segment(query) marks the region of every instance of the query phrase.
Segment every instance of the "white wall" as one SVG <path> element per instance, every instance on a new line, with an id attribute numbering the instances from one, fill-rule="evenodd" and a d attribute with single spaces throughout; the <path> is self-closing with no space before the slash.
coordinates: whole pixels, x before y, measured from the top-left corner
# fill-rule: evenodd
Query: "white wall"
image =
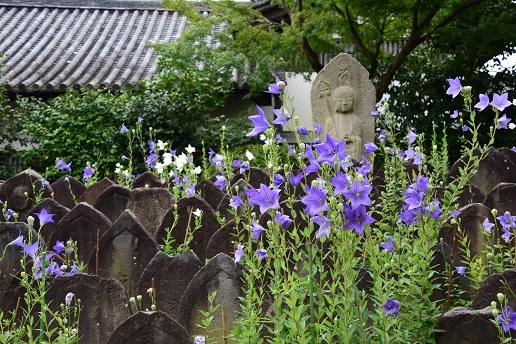
<path id="1" fill-rule="evenodd" d="M 310 93 L 312 84 L 318 74 L 312 73 L 310 81 L 306 81 L 303 75 L 291 73 L 286 73 L 286 81 L 287 85 L 285 91 L 286 95 L 293 98 L 294 116 L 299 116 L 299 126 L 303 125 L 310 129 L 313 125 L 311 107 Z"/>

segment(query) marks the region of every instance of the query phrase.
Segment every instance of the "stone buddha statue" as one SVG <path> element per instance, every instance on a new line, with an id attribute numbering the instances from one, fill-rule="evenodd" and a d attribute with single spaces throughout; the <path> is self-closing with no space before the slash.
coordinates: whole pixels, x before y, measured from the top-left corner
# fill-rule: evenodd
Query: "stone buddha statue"
<path id="1" fill-rule="evenodd" d="M 335 139 L 340 141 L 345 140 L 346 142 L 346 153 L 359 162 L 361 160 L 363 140 L 362 137 L 363 136 L 362 123 L 358 116 L 354 112 L 354 105 L 355 97 L 354 90 L 348 86 L 341 86 L 336 88 L 332 95 L 332 100 L 334 112 L 325 122 L 325 132 L 330 134 Z"/>

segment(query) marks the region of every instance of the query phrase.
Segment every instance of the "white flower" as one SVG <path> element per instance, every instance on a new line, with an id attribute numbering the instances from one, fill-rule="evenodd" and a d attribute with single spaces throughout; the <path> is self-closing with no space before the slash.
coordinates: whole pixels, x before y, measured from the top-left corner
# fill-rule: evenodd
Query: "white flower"
<path id="1" fill-rule="evenodd" d="M 199 175 L 200 174 L 202 170 L 200 166 L 197 166 L 196 168 L 192 170 L 192 173 L 196 175 Z"/>
<path id="2" fill-rule="evenodd" d="M 165 150 L 165 148 L 167 144 L 160 140 L 158 140 L 157 147 L 158 145 L 158 150 Z"/>
<path id="3" fill-rule="evenodd" d="M 198 209 L 196 209 L 193 213 L 194 216 L 198 217 L 198 218 L 202 216 L 202 210 Z"/>
<path id="4" fill-rule="evenodd" d="M 163 159 L 164 157 L 163 164 L 164 166 L 168 166 L 172 164 L 172 154 L 168 152 L 164 153 L 163 154 Z"/>
<path id="5" fill-rule="evenodd" d="M 155 166 L 156 171 L 160 174 L 163 173 L 163 170 L 165 166 L 164 164 L 157 162 Z"/>
<path id="6" fill-rule="evenodd" d="M 186 151 L 191 154 L 195 152 L 197 150 L 189 144 L 188 147 L 185 148 Z"/>
<path id="7" fill-rule="evenodd" d="M 252 161 L 254 159 L 254 155 L 248 150 L 246 150 L 245 155 L 248 160 L 248 161 Z"/>
<path id="8" fill-rule="evenodd" d="M 259 136 L 260 140 L 265 141 L 266 140 L 266 136 L 263 134 L 262 134 Z"/>
<path id="9" fill-rule="evenodd" d="M 267 167 L 270 168 L 274 167 L 273 166 L 272 162 L 268 162 L 268 163 Z"/>
<path id="10" fill-rule="evenodd" d="M 177 155 L 175 160 L 176 168 L 178 171 L 182 171 L 184 167 L 185 164 L 187 164 L 188 160 L 187 156 L 183 153 L 178 156 Z"/>
<path id="11" fill-rule="evenodd" d="M 508 125 L 509 129 L 515 129 L 516 128 L 516 124 L 514 123 L 509 123 Z"/>

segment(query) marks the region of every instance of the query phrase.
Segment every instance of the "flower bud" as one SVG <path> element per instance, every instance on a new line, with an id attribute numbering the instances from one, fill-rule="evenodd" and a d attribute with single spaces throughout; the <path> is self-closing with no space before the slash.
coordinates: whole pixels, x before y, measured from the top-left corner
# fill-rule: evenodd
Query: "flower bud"
<path id="1" fill-rule="evenodd" d="M 499 293 L 498 292 L 497 297 L 500 303 L 504 300 L 505 295 L 501 293 Z"/>
<path id="2" fill-rule="evenodd" d="M 24 197 L 28 198 L 28 192 L 25 192 L 23 193 Z"/>
<path id="3" fill-rule="evenodd" d="M 272 135 L 273 133 L 273 129 L 271 128 L 267 128 L 269 129 L 266 129 L 265 133 L 268 135 Z"/>
<path id="4" fill-rule="evenodd" d="M 390 264 L 389 263 L 385 263 L 384 265 L 384 269 L 386 270 L 390 269 Z"/>
<path id="5" fill-rule="evenodd" d="M 319 181 L 317 180 L 313 180 L 311 183 L 311 184 L 313 187 L 317 187 L 319 185 Z"/>
<path id="6" fill-rule="evenodd" d="M 35 220 L 33 216 L 28 216 L 27 218 L 27 222 L 30 228 L 31 227 L 32 227 L 34 223 L 34 219 Z"/>
<path id="7" fill-rule="evenodd" d="M 297 127 L 299 123 L 299 118 L 298 116 L 294 116 L 293 118 L 295 126 Z"/>
<path id="8" fill-rule="evenodd" d="M 154 304 L 151 305 L 151 310 L 154 311 L 156 311 L 156 305 Z"/>
<path id="9" fill-rule="evenodd" d="M 465 86 L 461 88 L 463 89 L 462 90 L 465 92 L 463 93 L 470 94 L 472 90 L 472 87 L 470 86 Z"/>
<path id="10" fill-rule="evenodd" d="M 286 85 L 287 84 L 283 81 L 279 81 L 277 84 L 279 91 L 281 92 L 285 89 Z"/>
<path id="11" fill-rule="evenodd" d="M 433 145 L 433 147 L 432 147 L 435 152 L 437 149 L 437 145 Z"/>
<path id="12" fill-rule="evenodd" d="M 153 127 L 149 127 L 149 131 L 152 131 L 153 129 Z"/>
<path id="13" fill-rule="evenodd" d="M 492 208 L 491 213 L 495 218 L 497 216 L 498 212 L 498 210 L 497 209 L 493 209 Z"/>
<path id="14" fill-rule="evenodd" d="M 456 225 L 457 223 L 458 222 L 454 219 L 456 218 L 452 218 L 450 222 L 452 225 Z"/>
<path id="15" fill-rule="evenodd" d="M 492 260 L 493 258 L 493 254 L 491 253 L 487 253 L 487 254 L 486 256 L 487 260 Z"/>
<path id="16" fill-rule="evenodd" d="M 386 101 L 383 105 L 386 111 L 390 110 L 389 109 L 389 105 Z"/>
<path id="17" fill-rule="evenodd" d="M 64 272 L 66 272 L 68 268 L 69 267 L 65 264 L 64 264 L 60 266 L 60 270 Z"/>
<path id="18" fill-rule="evenodd" d="M 491 306 L 493 310 L 496 309 L 497 305 L 496 301 L 492 301 L 491 304 Z"/>
<path id="19" fill-rule="evenodd" d="M 222 131 L 225 131 L 226 129 L 226 125 L 222 125 L 221 128 Z"/>
<path id="20" fill-rule="evenodd" d="M 140 303 L 142 299 L 142 295 L 137 295 L 136 298 L 139 303 Z"/>
<path id="21" fill-rule="evenodd" d="M 337 209 L 340 211 L 343 211 L 344 207 L 344 204 L 341 202 L 340 201 L 337 205 Z"/>
<path id="22" fill-rule="evenodd" d="M 306 147 L 305 143 L 300 143 L 300 144 L 299 146 L 300 150 L 304 151 Z"/>
<path id="23" fill-rule="evenodd" d="M 129 300 L 129 302 L 134 304 L 135 302 L 136 304 L 136 300 L 135 297 L 131 297 Z"/>
<path id="24" fill-rule="evenodd" d="M 362 174 L 357 174 L 356 176 L 356 180 L 360 182 L 361 183 L 363 181 L 364 177 Z"/>
<path id="25" fill-rule="evenodd" d="M 235 185 L 235 190 L 238 194 L 239 189 L 239 185 Z"/>
<path id="26" fill-rule="evenodd" d="M 492 315 L 496 318 L 499 314 L 499 311 L 497 309 L 493 309 L 492 311 Z"/>

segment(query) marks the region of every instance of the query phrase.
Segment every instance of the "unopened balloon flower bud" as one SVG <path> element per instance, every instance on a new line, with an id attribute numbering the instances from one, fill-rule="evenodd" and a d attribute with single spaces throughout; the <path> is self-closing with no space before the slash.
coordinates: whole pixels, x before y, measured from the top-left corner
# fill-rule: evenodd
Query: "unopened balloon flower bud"
<path id="1" fill-rule="evenodd" d="M 32 227 L 34 223 L 35 220 L 33 216 L 28 216 L 27 218 L 27 222 L 30 227 Z"/>
<path id="2" fill-rule="evenodd" d="M 306 146 L 305 143 L 300 143 L 299 147 L 300 149 L 300 150 L 304 151 Z"/>
<path id="3" fill-rule="evenodd" d="M 505 295 L 501 293 L 499 293 L 498 292 L 497 297 L 500 303 L 501 302 L 504 300 Z"/>
<path id="4" fill-rule="evenodd" d="M 497 209 L 493 209 L 492 208 L 491 213 L 494 217 L 496 217 L 498 213 Z"/>
<path id="5" fill-rule="evenodd" d="M 492 260 L 493 258 L 493 254 L 491 253 L 487 253 L 487 254 L 486 256 L 487 260 Z"/>
<path id="6" fill-rule="evenodd" d="M 137 295 L 136 298 L 138 302 L 141 302 L 142 298 L 142 295 Z"/>
<path id="7" fill-rule="evenodd" d="M 492 311 L 492 315 L 496 318 L 499 314 L 499 311 L 497 309 L 493 309 Z"/>
<path id="8" fill-rule="evenodd" d="M 152 131 L 153 129 L 153 127 L 149 127 L 149 131 Z"/>
<path id="9" fill-rule="evenodd" d="M 156 311 L 156 305 L 154 304 L 151 305 L 151 310 L 154 311 Z"/>
<path id="10" fill-rule="evenodd" d="M 497 305 L 496 301 L 492 301 L 491 304 L 491 306 L 493 310 L 496 309 Z"/>
<path id="11" fill-rule="evenodd" d="M 435 152 L 437 149 L 437 145 L 433 145 L 433 147 L 432 147 Z"/>
<path id="12" fill-rule="evenodd" d="M 317 180 L 313 180 L 311 183 L 311 184 L 313 187 L 317 187 L 319 185 L 319 181 Z"/>
<path id="13" fill-rule="evenodd" d="M 28 196 L 28 192 L 24 192 L 23 194 L 27 199 Z"/>
<path id="14" fill-rule="evenodd" d="M 134 304 L 135 302 L 136 304 L 136 300 L 135 297 L 131 297 L 129 300 L 129 302 Z"/>
<path id="15" fill-rule="evenodd" d="M 457 222 L 453 217 L 450 221 L 450 222 L 452 225 L 456 225 L 457 223 Z"/>
<path id="16" fill-rule="evenodd" d="M 222 125 L 221 130 L 224 131 L 226 130 L 226 126 L 224 125 Z"/>
<path id="17" fill-rule="evenodd" d="M 274 134 L 273 133 L 273 129 L 271 128 L 267 128 L 269 129 L 266 129 L 265 133 L 268 135 Z"/>
<path id="18" fill-rule="evenodd" d="M 281 92 L 285 89 L 286 85 L 287 84 L 283 81 L 279 81 L 277 84 L 279 91 Z"/>
<path id="19" fill-rule="evenodd" d="M 472 90 L 472 87 L 470 86 L 465 86 L 463 88 L 462 86 L 462 90 L 464 91 L 464 93 L 470 94 Z"/>
<path id="20" fill-rule="evenodd" d="M 299 123 L 299 118 L 298 116 L 294 116 L 293 118 L 295 126 L 297 127 Z"/>
<path id="21" fill-rule="evenodd" d="M 364 177 L 362 174 L 357 174 L 356 176 L 356 180 L 361 183 L 363 181 Z"/>
<path id="22" fill-rule="evenodd" d="M 340 201 L 337 205 L 337 209 L 340 211 L 343 211 L 344 207 L 344 204 L 341 202 Z"/>

